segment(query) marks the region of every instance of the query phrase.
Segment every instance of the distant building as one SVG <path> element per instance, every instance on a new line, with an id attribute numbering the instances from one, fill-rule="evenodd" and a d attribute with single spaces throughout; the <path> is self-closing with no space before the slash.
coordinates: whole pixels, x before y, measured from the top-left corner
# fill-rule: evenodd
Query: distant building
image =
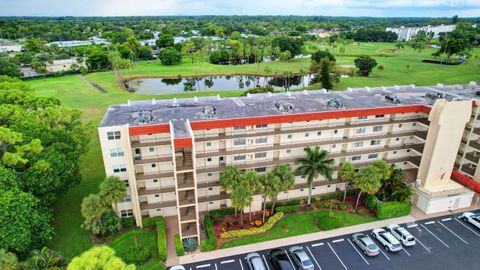
<path id="1" fill-rule="evenodd" d="M 49 43 L 46 44 L 46 46 L 58 45 L 60 47 L 68 47 L 87 46 L 97 44 L 111 44 L 105 39 L 94 36 L 86 40 L 81 40 L 61 41 L 57 41 Z"/>
<path id="2" fill-rule="evenodd" d="M 432 26 L 410 27 L 388 27 L 384 30 L 389 31 L 396 33 L 398 36 L 398 41 L 410 41 L 414 35 L 415 35 L 420 31 L 424 31 L 427 33 L 433 33 L 433 38 L 438 38 L 439 34 L 443 32 L 448 33 L 446 32 L 451 32 L 456 29 L 456 25 L 445 25 L 441 24 L 443 25 Z"/>
<path id="3" fill-rule="evenodd" d="M 306 34 L 317 36 L 323 38 L 329 37 L 333 35 L 334 33 L 334 32 L 324 29 L 313 29 L 307 32 L 309 33 Z"/>
<path id="4" fill-rule="evenodd" d="M 61 72 L 68 71 L 71 69 L 72 65 L 84 66 L 84 64 L 79 64 L 76 59 L 77 58 L 69 58 L 71 59 L 53 60 L 52 64 L 47 64 L 47 70 L 50 72 Z"/>
<path id="5" fill-rule="evenodd" d="M 14 42 L 6 40 L 0 40 L 0 52 L 8 53 L 13 52 L 19 52 L 21 51 L 23 47 L 21 44 Z"/>

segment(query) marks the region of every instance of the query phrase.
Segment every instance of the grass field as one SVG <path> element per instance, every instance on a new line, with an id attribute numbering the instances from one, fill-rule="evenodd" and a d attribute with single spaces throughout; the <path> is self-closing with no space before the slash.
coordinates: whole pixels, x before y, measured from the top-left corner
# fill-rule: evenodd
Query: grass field
<path id="1" fill-rule="evenodd" d="M 317 232 L 322 229 L 327 230 L 364 223 L 375 221 L 378 220 L 374 217 L 356 215 L 340 212 L 332 212 L 332 216 L 330 218 L 328 210 L 320 210 L 320 211 L 300 213 L 293 214 L 286 217 L 277 223 L 273 229 L 266 233 L 259 235 L 235 239 L 224 243 L 220 248 L 227 248 L 250 244 L 300 235 Z M 335 220 L 335 222 L 331 222 L 331 220 Z"/>
<path id="2" fill-rule="evenodd" d="M 129 93 L 116 86 L 113 72 L 87 74 L 89 78 L 107 90 L 105 94 L 100 92 L 76 75 L 28 81 L 27 83 L 37 90 L 38 94 L 44 96 L 57 96 L 64 104 L 83 111 L 82 120 L 90 125 L 91 139 L 88 152 L 81 160 L 81 172 L 84 180 L 77 186 L 71 189 L 55 206 L 55 219 L 54 224 L 56 235 L 50 244 L 51 248 L 61 251 L 68 257 L 73 257 L 92 246 L 88 232 L 81 230 L 80 226 L 83 220 L 80 214 L 80 203 L 84 196 L 97 191 L 98 185 L 105 176 L 96 129 L 107 107 L 111 104 L 125 103 L 129 100 L 217 95 L 225 96 L 239 96 L 243 91 L 196 92 L 151 96 Z M 365 54 L 372 55 L 385 69 L 381 72 L 376 69 L 371 77 L 363 77 L 343 78 L 340 83 L 335 85 L 335 90 L 340 90 L 352 87 L 411 84 L 424 85 L 462 83 L 467 83 L 472 80 L 480 82 L 480 61 L 476 58 L 477 64 L 473 60 L 466 64 L 458 66 L 451 66 L 422 63 L 421 60 L 430 56 L 434 49 L 427 49 L 420 53 L 407 49 L 392 52 L 394 44 L 380 43 L 363 43 L 346 46 L 345 54 L 350 56 L 336 56 L 339 65 L 353 65 L 354 55 Z M 273 72 L 280 74 L 287 70 L 297 72 L 301 69 L 308 70 L 310 59 L 296 59 L 287 63 L 281 62 L 274 62 L 248 65 L 224 66 L 213 65 L 205 62 L 193 64 L 185 59 L 181 65 L 173 66 L 162 66 L 156 61 L 149 61 L 136 63 L 133 70 L 125 72 L 126 76 L 143 75 L 171 75 L 222 74 L 263 71 L 267 64 Z M 480 56 L 480 49 L 475 49 L 472 54 Z M 411 68 L 406 68 L 407 63 Z"/>

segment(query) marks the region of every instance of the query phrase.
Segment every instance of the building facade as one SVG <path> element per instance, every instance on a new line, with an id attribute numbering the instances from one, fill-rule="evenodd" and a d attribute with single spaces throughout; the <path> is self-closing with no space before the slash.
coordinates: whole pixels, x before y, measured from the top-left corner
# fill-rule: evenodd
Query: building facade
<path id="1" fill-rule="evenodd" d="M 177 216 L 181 238 L 200 237 L 199 215 L 203 212 L 230 206 L 229 194 L 220 188 L 220 172 L 228 165 L 235 165 L 244 170 L 254 170 L 260 173 L 268 172 L 278 164 L 287 163 L 293 166 L 296 159 L 305 155 L 304 148 L 318 146 L 328 151 L 335 162 L 333 180 L 316 179 L 313 184 L 313 195 L 343 190 L 346 184 L 337 178 L 336 172 L 343 162 L 350 161 L 358 167 L 365 166 L 376 160 L 382 159 L 405 170 L 408 182 L 417 183 L 418 195 L 415 202 L 426 212 L 439 211 L 468 204 L 474 193 L 451 179 L 452 171 L 480 179 L 480 169 L 472 174 L 472 163 L 478 164 L 480 156 L 472 149 L 479 145 L 480 125 L 474 104 L 480 87 L 473 83 L 468 85 L 417 87 L 413 85 L 388 87 L 353 89 L 342 92 L 311 91 L 248 95 L 247 97 L 231 98 L 210 97 L 186 99 L 139 101 L 110 106 L 98 129 L 106 174 L 118 176 L 128 187 L 128 196 L 117 206 L 118 214 L 124 217 L 134 216 L 139 227 L 143 217 L 164 216 Z M 297 175 L 294 188 L 279 195 L 279 200 L 307 197 L 308 191 L 306 180 Z M 262 196 L 254 195 L 252 209 L 260 209 Z M 464 121 L 448 121 L 461 115 L 451 113 L 461 107 Z M 453 195 L 459 196 L 461 202 L 443 202 Z M 441 176 L 433 172 L 441 170 Z M 434 208 L 435 203 L 442 205 Z"/>
<path id="2" fill-rule="evenodd" d="M 445 25 L 441 24 L 443 25 L 432 26 L 410 27 L 388 27 L 384 30 L 396 33 L 398 37 L 397 40 L 400 41 L 410 41 L 414 35 L 415 36 L 419 31 L 424 31 L 428 34 L 429 33 L 433 33 L 433 38 L 438 38 L 439 34 L 442 33 L 452 32 L 456 27 L 456 25 Z"/>

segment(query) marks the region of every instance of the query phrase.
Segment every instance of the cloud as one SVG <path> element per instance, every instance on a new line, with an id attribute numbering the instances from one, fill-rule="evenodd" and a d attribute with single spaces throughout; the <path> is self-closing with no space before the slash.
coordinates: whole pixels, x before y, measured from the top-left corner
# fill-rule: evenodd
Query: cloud
<path id="1" fill-rule="evenodd" d="M 0 0 L 0 16 L 119 16 L 152 15 L 312 15 L 353 16 L 449 16 L 456 14 L 463 16 L 478 16 L 480 9 L 480 0 L 474 0 L 259 0 L 135 0 L 7 0 Z"/>

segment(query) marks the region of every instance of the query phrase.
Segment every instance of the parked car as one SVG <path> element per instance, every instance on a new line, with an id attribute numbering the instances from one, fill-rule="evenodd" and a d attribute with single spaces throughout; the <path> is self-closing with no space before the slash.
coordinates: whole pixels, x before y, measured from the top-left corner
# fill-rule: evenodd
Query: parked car
<path id="1" fill-rule="evenodd" d="M 353 242 L 362 250 L 365 255 L 373 257 L 373 256 L 377 256 L 380 252 L 379 248 L 373 241 L 369 236 L 363 233 L 357 233 L 352 236 Z"/>
<path id="2" fill-rule="evenodd" d="M 261 256 L 257 253 L 250 253 L 246 256 L 246 260 L 250 270 L 266 270 L 266 268 Z"/>
<path id="3" fill-rule="evenodd" d="M 268 258 L 271 262 L 275 269 L 280 270 L 294 270 L 287 255 L 283 250 L 279 249 L 272 249 L 268 254 Z"/>
<path id="4" fill-rule="evenodd" d="M 464 213 L 457 218 L 459 218 L 471 224 L 477 228 L 480 229 L 480 217 L 474 213 L 472 212 L 466 212 Z"/>
<path id="5" fill-rule="evenodd" d="M 388 225 L 387 229 L 396 239 L 400 241 L 403 245 L 408 247 L 413 246 L 416 244 L 415 238 L 404 228 L 396 224 L 392 224 Z"/>
<path id="6" fill-rule="evenodd" d="M 302 247 L 298 246 L 294 246 L 289 249 L 289 253 L 293 263 L 296 267 L 299 270 L 313 270 L 314 266 L 311 260 Z"/>
<path id="7" fill-rule="evenodd" d="M 171 270 L 185 270 L 185 267 L 182 265 L 173 265 L 175 266 L 171 266 L 170 269 Z"/>
<path id="8" fill-rule="evenodd" d="M 382 228 L 377 228 L 372 231 L 372 234 L 373 238 L 377 239 L 384 247 L 387 251 L 394 252 L 401 251 L 402 247 L 400 243 L 393 235 Z"/>

